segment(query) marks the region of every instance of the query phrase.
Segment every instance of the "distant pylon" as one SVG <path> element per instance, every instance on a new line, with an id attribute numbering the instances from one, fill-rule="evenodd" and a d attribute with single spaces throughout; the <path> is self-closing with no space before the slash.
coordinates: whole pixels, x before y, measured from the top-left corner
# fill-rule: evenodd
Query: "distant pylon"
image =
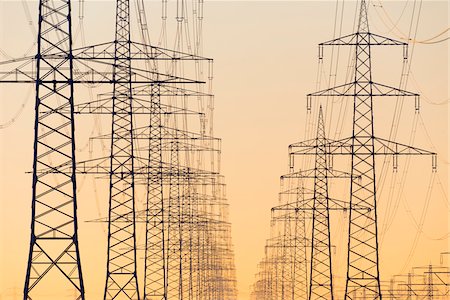
<path id="1" fill-rule="evenodd" d="M 54 1 L 42 0 L 39 2 L 38 35 L 36 62 L 36 76 L 34 80 L 36 87 L 35 122 L 34 131 L 34 157 L 33 162 L 31 239 L 24 291 L 24 299 L 44 299 L 41 295 L 53 287 L 65 289 L 76 288 L 74 299 L 84 299 L 84 288 L 80 260 L 77 231 L 77 208 L 75 162 L 74 120 L 73 109 L 74 100 L 71 9 L 69 0 L 58 0 Z M 71 172 L 60 171 L 64 166 L 70 166 Z M 65 55 L 51 58 L 53 54 L 61 52 Z M 69 113 L 62 112 L 62 107 L 68 108 Z M 54 172 L 41 172 L 46 168 L 50 169 Z"/>
<path id="2" fill-rule="evenodd" d="M 297 177 L 304 179 L 309 178 L 314 178 L 313 197 L 304 200 L 297 204 L 296 209 L 307 211 L 311 211 L 312 216 L 311 245 L 311 256 L 308 281 L 308 291 L 306 296 L 308 300 L 319 299 L 329 300 L 334 299 L 333 286 L 330 223 L 330 211 L 334 210 L 347 212 L 350 208 L 349 203 L 329 197 L 328 188 L 328 179 L 347 179 L 353 176 L 349 173 L 336 170 L 331 167 L 329 162 L 328 157 L 333 154 L 329 145 L 333 145 L 333 141 L 326 138 L 325 129 L 325 124 L 322 107 L 320 105 L 318 121 L 317 133 L 314 139 L 289 145 L 291 159 L 290 160 L 290 168 L 294 170 L 295 160 L 294 156 L 298 154 L 306 154 L 314 155 L 315 165 L 313 169 L 307 170 L 301 170 L 295 173 Z M 369 208 L 359 205 L 354 205 L 351 209 L 367 211 Z M 306 149 L 305 153 L 297 150 L 299 148 Z"/>
<path id="3" fill-rule="evenodd" d="M 147 195 L 146 224 L 145 264 L 144 269 L 144 300 L 163 300 L 167 299 L 167 275 L 166 254 L 167 248 L 165 234 L 166 229 L 165 226 L 163 187 L 163 181 L 162 134 L 162 114 L 160 94 L 160 84 L 151 85 L 149 125 L 149 130 L 148 143 L 149 141 L 148 160 Z"/>
<path id="4" fill-rule="evenodd" d="M 325 130 L 322 107 L 320 105 L 316 141 L 316 148 L 314 180 L 314 191 L 312 217 L 311 259 L 308 300 L 313 300 L 318 299 L 333 300 L 332 267 L 330 233 L 329 206 L 328 185 L 328 169 Z"/>
<path id="5" fill-rule="evenodd" d="M 108 233 L 107 268 L 104 299 L 128 299 L 139 300 L 136 260 L 135 209 L 135 187 L 134 158 L 132 86 L 130 36 L 130 11 L 129 0 L 116 0 L 116 28 L 114 46 L 113 84 L 112 103 L 112 121 L 111 136 L 109 202 Z"/>

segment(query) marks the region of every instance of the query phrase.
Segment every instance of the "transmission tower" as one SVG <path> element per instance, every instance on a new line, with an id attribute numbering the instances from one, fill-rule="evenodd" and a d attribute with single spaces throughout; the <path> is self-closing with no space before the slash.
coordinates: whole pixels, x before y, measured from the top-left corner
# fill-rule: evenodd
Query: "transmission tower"
<path id="1" fill-rule="evenodd" d="M 348 211 L 350 208 L 349 204 L 344 201 L 334 199 L 329 197 L 328 186 L 329 179 L 349 179 L 352 175 L 349 173 L 337 170 L 331 167 L 329 160 L 330 152 L 327 145 L 331 140 L 326 138 L 322 105 L 319 109 L 316 137 L 315 139 L 289 145 L 290 165 L 290 170 L 294 169 L 295 165 L 295 157 L 298 153 L 295 149 L 304 147 L 309 150 L 313 150 L 315 165 L 313 169 L 309 170 L 301 170 L 293 174 L 302 179 L 312 178 L 314 181 L 314 187 L 312 191 L 313 197 L 305 199 L 297 204 L 298 205 L 294 208 L 298 210 L 311 211 L 312 224 L 311 235 L 311 252 L 309 270 L 307 299 L 334 299 L 332 266 L 330 222 L 330 211 Z M 359 211 L 363 210 L 367 212 L 368 208 L 361 205 L 355 205 L 351 208 Z"/>
<path id="2" fill-rule="evenodd" d="M 130 14 L 129 0 L 116 0 L 116 21 L 115 28 L 113 78 L 111 139 L 110 164 L 108 242 L 106 279 L 104 299 L 140 299 L 137 276 L 136 257 L 135 212 L 134 145 L 133 134 L 133 103 L 131 69 Z M 124 215 L 131 215 L 131 222 L 123 222 Z"/>
<path id="3" fill-rule="evenodd" d="M 318 126 L 316 138 L 317 142 L 315 161 L 314 188 L 313 213 L 311 247 L 311 255 L 310 280 L 308 298 L 309 300 L 318 299 L 324 299 L 333 300 L 333 290 L 331 250 L 330 231 L 329 208 L 328 183 L 328 172 L 327 155 L 325 145 L 326 140 L 325 133 L 325 127 L 323 117 L 322 107 L 320 107 L 319 113 Z"/>
<path id="4" fill-rule="evenodd" d="M 353 130 L 351 138 L 330 142 L 325 145 L 332 153 L 351 155 L 352 160 L 350 198 L 349 234 L 347 272 L 345 299 L 353 299 L 362 295 L 371 299 L 381 299 L 378 242 L 376 196 L 375 155 L 391 155 L 396 163 L 398 155 L 433 155 L 433 169 L 435 169 L 435 153 L 375 137 L 374 132 L 373 107 L 373 98 L 385 96 L 397 97 L 412 96 L 416 98 L 416 110 L 418 110 L 418 94 L 405 91 L 382 84 L 376 83 L 372 80 L 371 61 L 371 47 L 377 45 L 394 45 L 403 46 L 405 60 L 407 56 L 407 44 L 374 34 L 369 31 L 366 0 L 362 0 L 360 6 L 357 32 L 318 45 L 321 60 L 323 53 L 323 46 L 334 45 L 346 45 L 355 46 L 356 60 L 354 74 L 354 81 L 349 83 L 314 93 L 308 95 L 308 109 L 311 109 L 311 98 L 319 96 L 348 96 L 353 97 Z M 300 149 L 298 153 L 311 154 L 314 148 Z M 354 210 L 354 206 L 365 206 L 368 210 Z"/>
<path id="5" fill-rule="evenodd" d="M 74 299 L 84 299 L 85 295 L 78 242 L 77 207 L 75 166 L 74 115 L 74 76 L 72 44 L 72 22 L 70 1 L 60 0 L 55 1 L 39 0 L 37 52 L 35 57 L 11 62 L 29 66 L 34 71 L 23 73 L 16 68 L 0 77 L 0 83 L 35 83 L 36 90 L 32 184 L 32 204 L 31 237 L 24 291 L 24 299 L 37 299 L 56 286 L 62 290 L 75 288 Z M 63 171 L 64 166 L 69 166 L 70 172 Z M 41 169 L 51 169 L 53 172 L 45 172 Z M 62 107 L 67 108 L 64 113 Z"/>

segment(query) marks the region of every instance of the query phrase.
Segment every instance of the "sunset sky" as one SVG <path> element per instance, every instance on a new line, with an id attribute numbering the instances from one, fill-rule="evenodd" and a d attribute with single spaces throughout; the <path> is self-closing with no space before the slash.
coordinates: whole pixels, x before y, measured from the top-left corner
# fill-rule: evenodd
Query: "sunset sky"
<path id="1" fill-rule="evenodd" d="M 341 1 L 205 1 L 204 15 L 204 55 L 214 59 L 215 135 L 222 138 L 222 171 L 226 179 L 240 300 L 248 299 L 258 262 L 263 258 L 265 239 L 269 237 L 270 208 L 278 204 L 279 176 L 288 172 L 287 145 L 312 137 L 306 127 L 315 125 L 319 101 L 315 102 L 313 111 L 307 115 L 305 94 L 328 87 L 330 76 L 330 63 L 332 54 L 336 63 L 336 53 L 326 48 L 322 67 L 319 66 L 317 44 L 339 36 L 340 25 L 342 35 L 352 33 L 357 2 L 346 0 L 340 24 Z M 449 9 L 447 1 L 373 1 L 369 5 L 369 21 L 372 32 L 398 39 L 415 36 L 410 49 L 411 66 L 406 89 L 421 94 L 421 114 L 415 114 L 413 99 L 405 99 L 396 141 L 438 152 L 438 172 L 432 185 L 431 157 L 399 158 L 399 171 L 394 175 L 390 161 L 379 187 L 380 264 L 382 280 L 389 280 L 392 275 L 406 272 L 412 267 L 432 263 L 439 264 L 440 253 L 448 250 L 449 234 L 448 172 L 450 159 L 448 153 L 449 131 L 449 45 L 448 41 L 432 44 L 425 42 L 449 28 Z M 23 111 L 14 123 L 0 130 L 0 299 L 13 299 L 14 293 L 22 293 L 29 247 L 31 203 L 31 178 L 32 154 L 34 107 L 34 87 L 30 85 L 9 85 L 0 85 L 0 124 L 6 124 L 24 104 Z M 99 299 L 103 294 L 106 257 L 106 224 L 85 222 L 107 215 L 107 195 L 104 181 L 96 181 L 94 194 L 94 178 L 87 176 L 78 176 L 79 193 L 78 204 L 80 249 L 88 299 Z M 35 34 L 28 23 L 27 8 L 34 23 L 37 17 L 37 1 L 3 1 L 0 1 L 0 60 L 23 56 L 35 43 Z M 114 35 L 114 1 L 86 1 L 84 22 L 87 45 L 112 40 Z M 401 47 L 383 47 L 372 50 L 374 81 L 397 87 L 400 81 L 403 61 Z M 351 136 L 351 99 L 322 99 L 326 117 L 327 133 L 331 139 Z M 336 247 L 334 270 L 340 285 L 345 272 L 347 238 L 342 232 L 349 218 L 342 214 L 333 216 L 332 242 Z M 380 137 L 389 138 L 395 99 L 375 99 L 375 134 Z M 91 119 L 81 116 L 76 119 L 78 159 L 87 158 L 85 146 L 94 124 Z M 152 36 L 156 41 L 161 23 L 159 1 L 149 1 L 147 7 Z M 336 83 L 345 83 L 350 48 L 341 48 Z M 336 182 L 329 187 L 336 199 L 348 199 L 348 186 Z M 349 166 L 347 158 L 334 158 L 341 169 Z M 337 130 L 338 116 L 344 115 L 342 131 Z M 74 2 L 74 15 L 78 16 L 78 2 Z M 378 158 L 377 163 L 381 170 L 384 158 Z M 404 187 L 398 181 L 403 175 L 405 179 Z M 335 23 L 337 3 L 339 21 Z M 27 55 L 34 55 L 36 51 L 32 49 Z M 102 130 L 109 131 L 105 122 Z M 81 44 L 79 35 L 75 42 Z M 87 95 L 80 91 L 80 98 Z"/>

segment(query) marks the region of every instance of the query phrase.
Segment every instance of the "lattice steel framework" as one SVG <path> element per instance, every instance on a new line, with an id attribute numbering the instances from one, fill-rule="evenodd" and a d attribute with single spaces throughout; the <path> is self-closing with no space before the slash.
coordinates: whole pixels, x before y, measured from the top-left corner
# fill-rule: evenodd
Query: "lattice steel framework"
<path id="1" fill-rule="evenodd" d="M 139 292 L 137 276 L 136 256 L 135 211 L 135 186 L 134 163 L 133 116 L 133 106 L 131 60 L 130 23 L 130 11 L 129 0 L 116 0 L 116 18 L 113 75 L 111 144 L 110 161 L 109 208 L 108 227 L 108 245 L 106 279 L 104 299 L 139 299 Z M 128 214 L 131 218 L 131 222 L 126 222 L 122 219 Z"/>
<path id="2" fill-rule="evenodd" d="M 314 193 L 312 215 L 311 261 L 308 300 L 320 299 L 333 300 L 333 288 L 330 231 L 328 181 L 329 172 L 328 170 L 327 155 L 325 146 L 326 140 L 322 108 L 320 106 L 316 139 L 316 146 L 314 184 Z"/>
<path id="3" fill-rule="evenodd" d="M 54 1 L 43 0 L 39 1 L 38 36 L 36 62 L 36 76 L 34 80 L 36 87 L 35 122 L 34 131 L 34 155 L 33 164 L 31 242 L 24 291 L 24 299 L 37 299 L 55 284 L 63 287 L 75 289 L 74 299 L 84 299 L 84 288 L 80 260 L 77 231 L 77 207 L 75 165 L 75 151 L 73 105 L 74 98 L 71 17 L 70 1 Z M 71 165 L 72 172 L 67 173 L 60 170 L 60 165 Z M 65 53 L 58 59 L 47 59 L 57 52 Z M 53 173 L 40 173 L 39 168 L 51 168 Z M 68 106 L 69 114 L 61 113 L 61 106 Z"/>
<path id="4" fill-rule="evenodd" d="M 165 254 L 166 248 L 164 234 L 165 228 L 164 215 L 163 202 L 164 204 L 163 189 L 162 143 L 161 145 L 162 138 L 161 119 L 162 113 L 161 109 L 159 85 L 152 85 L 149 121 L 150 121 L 148 141 L 149 141 L 148 158 L 147 204 L 146 231 L 144 290 L 144 299 L 166 299 L 167 295 L 166 273 Z"/>

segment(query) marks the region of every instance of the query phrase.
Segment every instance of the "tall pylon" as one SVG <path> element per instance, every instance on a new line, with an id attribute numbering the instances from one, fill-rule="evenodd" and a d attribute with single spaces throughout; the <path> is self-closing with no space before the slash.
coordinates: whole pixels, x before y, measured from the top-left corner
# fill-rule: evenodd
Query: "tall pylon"
<path id="1" fill-rule="evenodd" d="M 398 155 L 431 155 L 433 159 L 433 171 L 436 167 L 436 153 L 380 138 L 374 136 L 373 101 L 374 97 L 390 96 L 395 97 L 413 96 L 416 100 L 416 112 L 419 108 L 418 94 L 374 82 L 372 78 L 371 61 L 371 47 L 377 45 L 387 46 L 392 45 L 402 46 L 404 59 L 407 58 L 407 44 L 396 40 L 374 34 L 369 31 L 369 24 L 367 14 L 367 4 L 365 0 L 361 0 L 359 14 L 357 32 L 319 44 L 319 59 L 323 58 L 323 46 L 334 45 L 344 45 L 355 46 L 356 59 L 353 82 L 348 83 L 317 92 L 308 95 L 307 108 L 311 109 L 311 98 L 321 96 L 346 96 L 353 97 L 353 111 L 352 136 L 341 140 L 327 142 L 326 146 L 331 154 L 352 155 L 350 198 L 349 235 L 345 299 L 358 299 L 362 297 L 366 299 L 381 299 L 378 240 L 375 159 L 376 155 L 392 155 L 395 164 Z M 298 145 L 298 150 L 292 149 L 298 154 L 313 154 L 315 148 L 310 145 Z M 354 209 L 354 207 L 364 207 L 368 209 Z"/>
<path id="2" fill-rule="evenodd" d="M 148 140 L 149 144 L 148 155 L 148 168 L 147 189 L 146 230 L 145 263 L 144 270 L 144 300 L 163 300 L 167 299 L 167 266 L 165 262 L 166 252 L 166 247 L 164 234 L 166 230 L 164 211 L 163 180 L 162 135 L 162 122 L 161 118 L 162 114 L 160 98 L 160 86 L 156 84 L 151 86 L 149 132 Z"/>
<path id="3" fill-rule="evenodd" d="M 316 150 L 314 174 L 314 189 L 312 217 L 311 257 L 308 300 L 314 300 L 319 299 L 330 300 L 334 300 L 333 291 L 333 285 L 330 232 L 329 206 L 328 183 L 328 177 L 329 175 L 327 157 L 325 127 L 323 116 L 322 106 L 320 106 L 316 139 Z"/>
<path id="4" fill-rule="evenodd" d="M 307 211 L 311 211 L 312 226 L 310 244 L 311 254 L 309 263 L 308 289 L 305 297 L 309 300 L 324 299 L 330 300 L 334 299 L 331 245 L 330 220 L 330 211 L 341 211 L 345 212 L 350 210 L 350 203 L 329 197 L 328 186 L 329 179 L 348 179 L 352 176 L 359 177 L 346 172 L 340 171 L 335 169 L 330 166 L 329 157 L 331 154 L 328 145 L 333 141 L 326 137 L 322 105 L 319 110 L 317 130 L 315 139 L 307 141 L 289 145 L 290 164 L 290 168 L 294 170 L 295 160 L 295 156 L 300 153 L 292 149 L 304 147 L 308 149 L 306 154 L 314 154 L 315 168 L 308 170 L 301 170 L 295 173 L 297 177 L 304 179 L 311 178 L 314 180 L 314 187 L 312 191 L 313 197 L 305 199 L 299 203 L 296 209 Z M 367 211 L 369 208 L 359 205 L 353 205 L 352 209 Z"/>
<path id="5" fill-rule="evenodd" d="M 108 238 L 106 281 L 104 295 L 104 299 L 125 299 L 136 300 L 140 299 L 137 276 L 136 256 L 135 211 L 135 185 L 134 162 L 133 117 L 133 103 L 131 69 L 130 12 L 129 0 L 116 0 L 116 19 L 115 28 L 113 78 L 112 107 L 111 145 L 110 156 Z M 128 217 L 127 222 L 123 222 L 126 215 Z"/>
<path id="6" fill-rule="evenodd" d="M 31 237 L 24 291 L 24 299 L 43 299 L 43 294 L 55 286 L 59 288 L 75 288 L 74 299 L 84 299 L 84 288 L 80 260 L 77 230 L 77 207 L 75 165 L 74 116 L 73 111 L 74 97 L 73 74 L 71 4 L 68 0 L 59 0 L 55 1 L 41 0 L 39 3 L 38 34 L 36 62 L 36 77 L 32 79 L 36 87 L 36 91 L 32 185 L 32 208 Z M 70 173 L 59 170 L 64 165 L 68 165 L 72 168 Z M 49 58 L 54 54 L 62 51 L 64 55 L 53 58 Z M 69 113 L 61 112 L 61 106 L 68 107 Z M 52 173 L 40 171 L 45 168 L 52 169 Z"/>

